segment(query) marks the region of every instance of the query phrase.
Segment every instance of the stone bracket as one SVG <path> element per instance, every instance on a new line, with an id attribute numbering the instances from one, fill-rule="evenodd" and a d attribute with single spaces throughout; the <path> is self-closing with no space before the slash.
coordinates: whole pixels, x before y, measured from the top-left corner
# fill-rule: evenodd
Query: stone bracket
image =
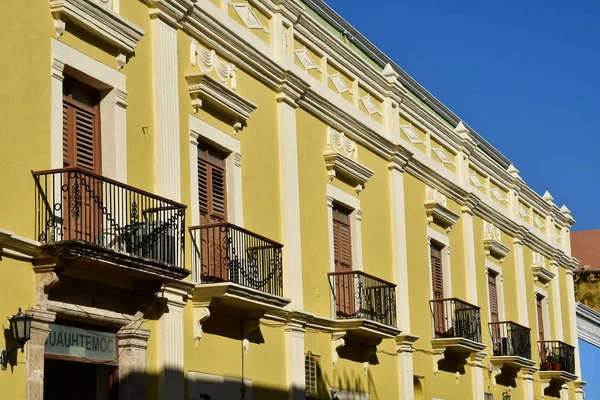
<path id="1" fill-rule="evenodd" d="M 344 331 L 339 331 L 341 332 L 336 332 L 332 333 L 332 359 L 334 370 L 337 366 L 338 360 L 339 360 L 339 356 L 338 352 L 344 345 L 345 347 L 345 341 L 344 337 L 347 333 Z"/>
<path id="2" fill-rule="evenodd" d="M 210 318 L 211 314 L 209 307 L 209 302 L 205 305 L 201 306 L 194 306 L 194 336 L 196 348 L 198 348 L 198 344 L 203 335 L 203 331 L 202 324 Z"/>
<path id="3" fill-rule="evenodd" d="M 242 336 L 244 353 L 247 354 L 249 347 L 249 339 L 251 335 L 255 332 L 260 330 L 259 322 L 259 318 L 252 318 L 250 319 L 246 319 L 242 320 Z"/>

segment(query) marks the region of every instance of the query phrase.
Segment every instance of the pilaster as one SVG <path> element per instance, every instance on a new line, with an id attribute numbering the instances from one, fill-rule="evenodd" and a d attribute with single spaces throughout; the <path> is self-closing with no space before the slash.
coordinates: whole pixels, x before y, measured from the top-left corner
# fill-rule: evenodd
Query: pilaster
<path id="1" fill-rule="evenodd" d="M 396 297 L 397 301 L 397 315 L 398 327 L 404 332 L 410 332 L 409 292 L 408 277 L 407 252 L 406 233 L 406 217 L 403 167 L 405 160 L 397 158 L 389 164 L 392 202 L 392 233 L 394 252 L 394 264 L 395 280 L 397 287 Z"/>
<path id="2" fill-rule="evenodd" d="M 146 398 L 146 352 L 150 335 L 150 331 L 141 327 L 143 320 L 139 314 L 140 318 L 134 321 L 130 324 L 120 329 L 117 333 L 117 337 L 119 353 L 119 400 L 133 400 Z M 182 397 L 175 397 L 176 393 L 174 393 L 173 399 Z"/>
<path id="3" fill-rule="evenodd" d="M 290 400 L 303 400 L 306 398 L 305 381 L 305 361 L 304 346 L 305 330 L 301 322 L 291 320 L 284 327 L 286 342 L 286 355 L 287 369 L 288 395 Z"/>
<path id="4" fill-rule="evenodd" d="M 568 298 L 567 309 L 568 307 L 570 331 L 568 339 L 569 343 L 575 346 L 575 374 L 581 382 L 582 377 L 581 372 L 580 356 L 578 343 L 577 326 L 577 321 L 573 277 L 574 279 L 574 274 L 572 270 L 566 270 L 566 281 Z"/>
<path id="5" fill-rule="evenodd" d="M 557 262 L 551 259 L 550 266 L 551 271 L 555 274 L 555 278 L 550 283 L 552 292 L 551 299 L 553 307 L 553 319 L 554 325 L 555 339 L 562 341 L 564 340 L 563 324 L 561 303 L 559 267 Z M 574 319 L 572 324 L 576 325 Z M 570 306 L 569 309 L 570 312 Z"/>
<path id="6" fill-rule="evenodd" d="M 300 216 L 299 193 L 298 160 L 296 110 L 297 106 L 292 98 L 287 93 L 281 93 L 277 96 L 278 106 L 278 124 L 280 171 L 280 183 L 281 215 L 285 216 L 282 220 L 282 228 L 284 271 L 285 295 L 291 299 L 290 309 L 303 310 L 303 299 Z"/>
<path id="7" fill-rule="evenodd" d="M 413 344 L 419 337 L 414 335 L 406 334 L 402 334 L 396 338 L 398 361 L 400 393 L 400 398 L 404 400 L 414 400 L 414 386 L 413 381 L 414 377 L 413 360 L 413 353 L 414 351 Z"/>
<path id="8" fill-rule="evenodd" d="M 473 304 L 478 304 L 476 268 L 475 247 L 475 242 L 473 226 L 473 211 L 471 205 L 467 204 L 461 208 L 461 219 L 463 226 L 463 237 L 465 252 L 465 267 L 467 295 L 467 301 Z"/>
<path id="9" fill-rule="evenodd" d="M 528 311 L 527 303 L 528 304 L 526 284 L 526 269 L 524 264 L 523 251 L 523 243 L 521 238 L 518 237 L 513 240 L 516 271 L 517 303 L 522 306 L 518 307 L 518 323 L 525 326 L 529 326 Z"/>
<path id="10" fill-rule="evenodd" d="M 534 375 L 535 370 L 522 370 L 517 373 L 517 388 L 521 388 L 523 395 L 522 399 L 534 399 Z"/>
<path id="11" fill-rule="evenodd" d="M 26 373 L 26 400 L 44 400 L 44 348 L 45 342 L 50 332 L 49 324 L 53 322 L 56 318 L 56 313 L 47 310 L 39 306 L 27 310 L 26 313 L 32 316 L 30 339 L 26 344 L 27 350 Z"/>
<path id="12" fill-rule="evenodd" d="M 193 288 L 193 284 L 189 283 L 179 282 L 175 284 L 166 285 L 159 294 L 160 301 L 158 303 L 162 308 L 158 324 L 158 348 L 159 391 L 158 398 L 166 400 L 182 400 L 184 397 L 184 347 L 183 343 L 184 339 L 183 328 L 184 324 L 183 311 L 188 296 L 188 292 Z"/>
<path id="13" fill-rule="evenodd" d="M 482 363 L 483 359 L 488 355 L 483 352 L 476 352 L 468 359 L 468 364 L 471 369 L 472 375 L 472 388 L 473 392 L 472 399 L 475 400 L 484 400 L 484 367 Z"/>
<path id="14" fill-rule="evenodd" d="M 153 74 L 154 117 L 155 169 L 155 189 L 158 194 L 176 201 L 181 201 L 180 133 L 179 112 L 178 77 L 177 30 L 169 23 L 163 13 L 152 14 L 152 30 Z"/>

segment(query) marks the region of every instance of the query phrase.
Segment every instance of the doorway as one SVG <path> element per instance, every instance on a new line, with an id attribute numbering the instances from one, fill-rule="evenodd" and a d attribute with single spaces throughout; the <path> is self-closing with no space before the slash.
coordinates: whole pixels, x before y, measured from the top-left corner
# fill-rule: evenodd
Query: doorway
<path id="1" fill-rule="evenodd" d="M 117 383 L 117 367 L 112 365 L 107 365 L 50 358 L 45 358 L 44 371 L 44 400 L 84 399 L 89 400 L 113 400 L 118 398 Z"/>

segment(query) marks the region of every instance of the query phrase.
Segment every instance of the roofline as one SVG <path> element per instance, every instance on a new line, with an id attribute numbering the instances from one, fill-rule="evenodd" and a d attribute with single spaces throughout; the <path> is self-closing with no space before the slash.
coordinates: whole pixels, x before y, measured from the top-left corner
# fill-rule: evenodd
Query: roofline
<path id="1" fill-rule="evenodd" d="M 334 10 L 322 0 L 301 0 L 335 28 L 347 35 L 348 39 L 383 69 L 388 62 L 399 75 L 398 80 L 409 90 L 416 95 L 426 104 L 433 109 L 436 113 L 453 126 L 455 126 L 462 120 L 415 80 L 397 64 L 343 18 Z M 471 136 L 481 150 L 504 168 L 508 168 L 512 164 L 509 159 L 469 126 L 465 124 Z"/>

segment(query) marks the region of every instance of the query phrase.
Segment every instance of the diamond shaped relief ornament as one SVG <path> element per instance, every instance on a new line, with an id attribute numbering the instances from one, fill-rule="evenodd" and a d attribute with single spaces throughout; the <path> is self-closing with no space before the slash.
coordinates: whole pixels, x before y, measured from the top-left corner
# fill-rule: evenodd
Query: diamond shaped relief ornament
<path id="1" fill-rule="evenodd" d="M 423 141 L 417 133 L 412 126 L 411 126 L 405 125 L 407 126 L 401 126 L 400 128 L 412 144 L 419 143 L 423 143 Z"/>
<path id="2" fill-rule="evenodd" d="M 236 13 L 245 25 L 250 29 L 262 29 L 266 33 L 270 33 L 269 29 L 262 24 L 252 9 L 249 3 L 234 3 L 230 0 L 228 0 L 229 6 L 233 7 Z"/>
<path id="3" fill-rule="evenodd" d="M 300 49 L 294 51 L 295 55 L 296 55 L 300 62 L 307 71 L 314 69 L 321 73 L 321 69 L 314 61 L 310 56 L 310 55 L 306 49 Z"/>
<path id="4" fill-rule="evenodd" d="M 370 96 L 367 96 L 360 99 L 361 102 L 367 111 L 369 115 L 377 114 L 381 115 L 381 113 Z"/>
<path id="5" fill-rule="evenodd" d="M 443 164 L 449 164 L 454 165 L 453 161 L 450 158 L 443 149 L 439 148 L 435 148 L 437 149 L 432 149 L 433 153 L 438 157 Z"/>
<path id="6" fill-rule="evenodd" d="M 469 175 L 469 179 L 472 185 L 476 187 L 484 187 L 484 185 L 481 181 L 477 174 L 476 174 L 473 173 Z"/>
<path id="7" fill-rule="evenodd" d="M 329 78 L 337 91 L 341 94 L 348 92 L 352 95 L 352 92 L 345 82 L 344 80 L 339 73 L 338 74 L 330 75 Z"/>
<path id="8" fill-rule="evenodd" d="M 492 195 L 498 202 L 505 202 L 507 201 L 503 194 L 499 189 L 495 188 L 494 188 L 490 191 Z"/>

